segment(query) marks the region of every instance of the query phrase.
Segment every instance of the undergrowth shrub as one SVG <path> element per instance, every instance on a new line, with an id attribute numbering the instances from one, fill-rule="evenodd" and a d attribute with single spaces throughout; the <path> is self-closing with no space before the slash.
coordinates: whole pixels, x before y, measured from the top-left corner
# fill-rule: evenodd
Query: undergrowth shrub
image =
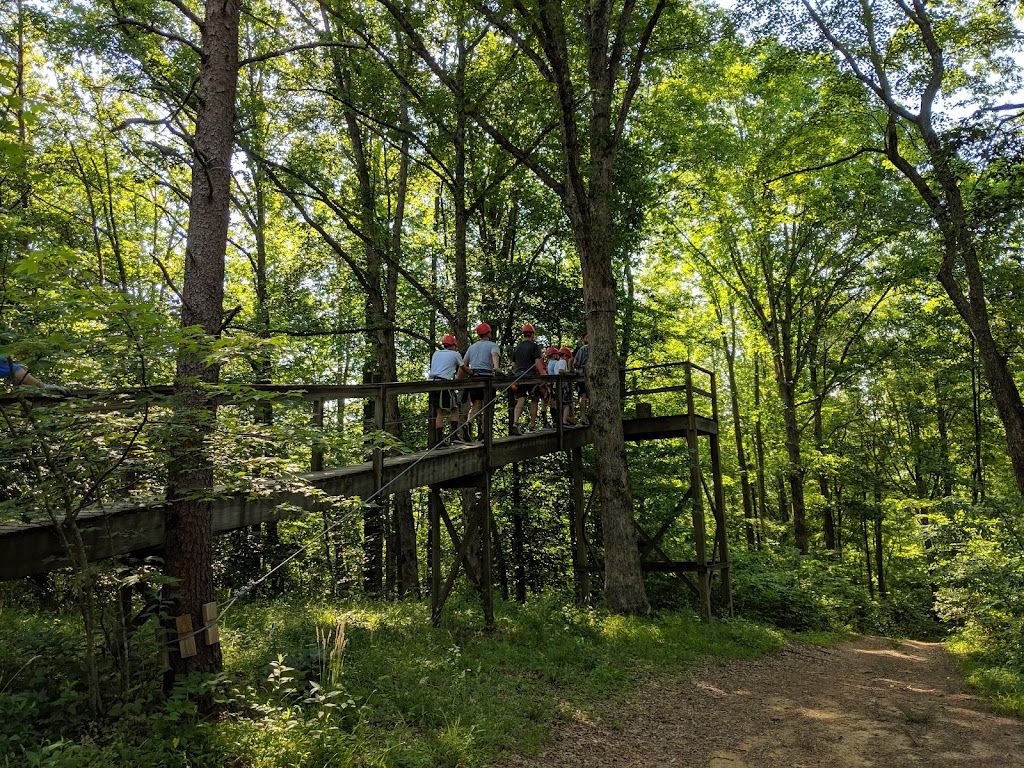
<path id="1" fill-rule="evenodd" d="M 927 584 L 900 584 L 896 579 L 884 599 L 873 598 L 850 566 L 841 562 L 800 555 L 793 551 L 782 554 L 762 551 L 753 553 L 739 550 L 733 554 L 731 566 L 734 608 L 741 615 L 793 631 L 853 631 L 899 637 L 934 639 L 944 633 L 931 611 L 931 594 Z"/>
<path id="2" fill-rule="evenodd" d="M 934 577 L 938 586 L 935 597 L 936 612 L 955 632 L 949 647 L 962 658 L 968 681 L 990 697 L 1002 710 L 1024 715 L 1024 501 L 1018 496 L 1010 498 L 991 498 L 980 504 L 970 504 L 962 500 L 946 499 L 936 510 L 932 518 Z"/>

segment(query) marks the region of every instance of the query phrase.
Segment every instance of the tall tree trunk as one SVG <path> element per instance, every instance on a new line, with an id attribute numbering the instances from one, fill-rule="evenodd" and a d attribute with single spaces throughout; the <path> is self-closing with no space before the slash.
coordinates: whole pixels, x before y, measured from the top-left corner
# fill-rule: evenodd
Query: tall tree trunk
<path id="1" fill-rule="evenodd" d="M 972 502 L 976 503 L 985 499 L 985 487 L 982 456 L 982 431 L 981 390 L 976 359 L 976 345 L 972 338 L 971 357 L 972 418 L 973 424 L 973 443 Z"/>
<path id="2" fill-rule="evenodd" d="M 393 502 L 393 522 L 396 544 L 397 576 L 397 590 L 400 597 L 410 595 L 417 598 L 421 597 L 416 542 L 416 531 L 411 492 L 402 491 L 395 494 Z M 392 221 L 390 251 L 393 262 L 400 263 L 403 251 L 403 235 L 405 207 L 408 190 L 410 159 L 410 136 L 412 131 L 407 98 L 403 88 L 400 100 L 401 144 L 400 148 L 398 178 L 394 195 L 395 205 Z M 394 329 L 397 323 L 398 285 L 398 270 L 391 266 L 388 270 L 386 293 L 386 302 L 389 336 L 387 340 L 391 360 L 386 375 L 397 382 L 397 354 Z M 388 408 L 394 413 L 394 419 L 389 431 L 400 443 L 404 437 L 404 426 L 401 416 L 397 395 L 391 395 Z M 403 58 L 410 58 L 407 52 Z"/>
<path id="3" fill-rule="evenodd" d="M 822 410 L 824 398 L 819 381 L 819 368 L 813 354 L 808 369 L 810 386 L 814 397 L 813 410 L 813 434 L 816 448 L 820 456 L 824 451 L 824 432 Z M 824 545 L 827 550 L 834 550 L 836 546 L 836 530 L 832 495 L 827 472 L 823 468 L 819 468 L 816 473 L 820 492 L 825 502 L 823 510 L 823 527 Z"/>
<path id="4" fill-rule="evenodd" d="M 809 549 L 809 537 L 806 522 L 806 509 L 804 493 L 805 474 L 802 462 L 801 435 L 797 419 L 795 395 L 791 382 L 779 380 L 779 388 L 783 411 L 783 418 L 785 426 L 785 443 L 787 458 L 786 477 L 789 489 L 795 540 L 795 544 L 802 554 L 806 554 Z"/>
<path id="5" fill-rule="evenodd" d="M 733 419 L 733 428 L 736 445 L 744 516 L 744 532 L 748 549 L 753 550 L 757 547 L 757 541 L 752 493 L 749 476 L 750 471 L 744 443 L 738 383 L 735 372 L 736 338 L 737 327 L 734 307 L 730 302 L 730 335 L 722 334 L 722 342 L 726 360 Z M 717 307 L 720 322 L 723 318 L 721 311 Z"/>
<path id="6" fill-rule="evenodd" d="M 223 312 L 224 278 L 230 200 L 231 158 L 234 145 L 235 98 L 238 73 L 238 40 L 240 5 L 238 0 L 207 2 L 203 31 L 203 53 L 199 78 L 199 95 L 182 299 L 181 321 L 183 329 L 198 327 L 209 341 L 220 335 Z M 212 538 L 209 494 L 213 486 L 213 469 L 204 439 L 213 432 L 217 408 L 203 387 L 219 380 L 219 366 L 206 364 L 204 355 L 186 347 L 179 354 L 176 375 L 175 433 L 168 470 L 168 496 L 170 504 L 165 515 L 165 571 L 177 581 L 170 591 L 173 616 L 189 616 L 195 629 L 204 626 L 202 606 L 214 600 L 212 562 Z M 196 655 L 184 659 L 174 646 L 170 655 L 172 674 L 196 672 L 220 672 L 222 663 L 219 645 L 206 645 L 199 637 Z"/>
<path id="7" fill-rule="evenodd" d="M 756 514 L 760 524 L 759 528 L 762 541 L 765 537 L 765 517 L 767 517 L 766 495 L 766 478 L 765 451 L 761 417 L 760 355 L 755 353 L 754 360 L 754 405 L 756 415 L 754 425 L 754 439 L 756 470 Z"/>
<path id="8" fill-rule="evenodd" d="M 467 54 L 464 35 L 459 35 L 457 50 L 459 56 L 456 71 L 456 123 L 453 136 L 454 160 L 452 186 L 454 238 L 453 242 L 455 295 L 455 326 L 452 330 L 459 343 L 459 348 L 464 350 L 470 344 L 469 325 L 469 278 L 467 256 L 469 217 L 467 202 L 466 171 L 467 162 L 466 147 L 468 128 L 468 118 L 465 100 L 465 89 Z"/>
<path id="9" fill-rule="evenodd" d="M 625 453 L 616 346 L 617 287 L 612 265 L 613 246 L 612 185 L 617 145 L 612 123 L 613 67 L 609 59 L 609 33 L 612 3 L 602 2 L 591 5 L 587 31 L 590 110 L 587 153 L 581 143 L 569 71 L 564 19 L 561 4 L 553 0 L 540 0 L 541 13 L 552 32 L 553 53 L 549 55 L 556 73 L 561 121 L 561 137 L 568 167 L 564 203 L 581 261 L 591 358 L 587 370 L 592 426 L 605 547 L 605 598 L 611 611 L 634 614 L 648 608 L 634 526 L 632 495 Z"/>
<path id="10" fill-rule="evenodd" d="M 875 597 L 875 592 L 872 569 L 871 550 L 869 540 L 867 516 L 868 514 L 868 507 L 866 501 L 866 491 L 863 496 L 861 523 L 862 531 L 862 538 L 867 581 L 867 585 L 869 589 L 869 595 L 873 601 Z"/>
<path id="11" fill-rule="evenodd" d="M 878 592 L 880 599 L 885 599 L 887 595 L 884 571 L 884 555 L 882 531 L 883 527 L 882 491 L 876 487 L 874 494 L 874 513 L 873 517 L 874 531 L 874 542 Z"/>

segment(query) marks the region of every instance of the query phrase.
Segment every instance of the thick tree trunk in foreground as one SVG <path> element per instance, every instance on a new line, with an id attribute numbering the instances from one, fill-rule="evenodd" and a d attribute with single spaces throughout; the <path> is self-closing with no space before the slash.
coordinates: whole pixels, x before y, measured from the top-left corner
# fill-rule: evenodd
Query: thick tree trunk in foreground
<path id="1" fill-rule="evenodd" d="M 744 533 L 748 549 L 754 551 L 757 547 L 753 498 L 750 480 L 750 469 L 745 447 L 741 415 L 741 407 L 735 371 L 736 343 L 736 323 L 735 312 L 730 304 L 730 323 L 731 337 L 723 334 L 722 340 L 726 361 L 733 420 L 733 429 L 737 452 L 737 459 L 740 478 L 744 518 Z M 719 314 L 719 322 L 723 320 L 721 311 Z"/>
<path id="2" fill-rule="evenodd" d="M 555 75 L 563 149 L 568 163 L 563 204 L 571 224 L 581 262 L 590 351 L 587 373 L 592 426 L 605 547 L 605 599 L 610 610 L 620 613 L 636 613 L 649 609 L 635 534 L 632 496 L 625 454 L 617 355 L 616 302 L 617 288 L 612 266 L 613 242 L 612 189 L 618 137 L 612 114 L 612 100 L 617 84 L 613 73 L 620 63 L 609 50 L 612 3 L 592 4 L 587 20 L 587 62 L 590 111 L 585 154 L 577 117 L 561 3 L 548 0 L 539 4 L 550 34 L 546 48 Z M 650 30 L 660 14 L 661 5 L 649 21 Z"/>
<path id="3" fill-rule="evenodd" d="M 228 226 L 238 60 L 239 0 L 221 0 L 207 4 L 203 33 L 203 58 L 201 66 L 183 293 L 182 327 L 200 329 L 207 341 L 220 335 L 223 312 L 224 272 Z M 176 378 L 175 437 L 171 449 L 168 496 L 171 504 L 166 514 L 166 573 L 179 581 L 171 590 L 173 616 L 190 616 L 193 628 L 203 627 L 202 605 L 213 601 L 211 510 L 207 496 L 213 485 L 213 469 L 204 442 L 216 420 L 216 409 L 202 387 L 219 379 L 219 367 L 205 365 L 202 352 L 184 351 L 179 355 Z M 219 672 L 222 664 L 219 645 L 206 645 L 201 634 L 196 637 L 197 655 L 182 659 L 176 645 L 171 648 L 171 673 Z"/>

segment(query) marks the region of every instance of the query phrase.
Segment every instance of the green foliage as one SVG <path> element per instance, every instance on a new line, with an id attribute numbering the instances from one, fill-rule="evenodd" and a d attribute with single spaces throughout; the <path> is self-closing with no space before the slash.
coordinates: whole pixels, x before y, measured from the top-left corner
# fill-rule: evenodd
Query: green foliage
<path id="1" fill-rule="evenodd" d="M 275 768 L 307 766 L 481 766 L 512 750 L 535 755 L 556 722 L 583 714 L 607 713 L 636 684 L 652 675 L 677 673 L 702 655 L 749 658 L 781 646 L 781 633 L 741 620 L 703 624 L 691 613 L 666 614 L 655 618 L 615 617 L 544 598 L 520 606 L 499 602 L 496 629 L 480 632 L 477 597 L 456 594 L 447 607 L 442 627 L 431 628 L 427 605 L 309 605 L 294 601 L 239 607 L 227 613 L 222 633 L 227 669 L 224 677 L 184 677 L 165 699 L 151 687 L 129 689 L 110 707 L 108 719 L 93 725 L 49 690 L 32 699 L 33 686 L 54 683 L 62 656 L 32 654 L 66 629 L 67 620 L 57 616 L 48 629 L 21 612 L 11 614 L 23 630 L 3 636 L 0 682 L 9 722 L 4 722 L 0 766 L 220 766 L 229 764 Z M 200 718 L 195 702 L 208 695 L 219 704 L 216 718 Z"/>
<path id="2" fill-rule="evenodd" d="M 890 636 L 934 639 L 943 633 L 930 611 L 930 594 L 926 585 L 916 584 L 890 590 L 885 599 L 875 601 L 848 565 L 840 562 L 801 556 L 794 551 L 779 555 L 766 552 L 750 553 L 739 551 L 733 554 L 733 596 L 735 609 L 741 615 L 794 631 L 856 631 Z"/>
<path id="3" fill-rule="evenodd" d="M 1024 518 L 1020 497 L 1010 497 L 972 505 L 950 499 L 939 507 L 933 523 L 935 554 L 935 579 L 939 586 L 935 601 L 937 614 L 954 628 L 955 636 L 949 647 L 962 658 L 968 681 L 996 703 L 1000 709 L 1024 715 Z"/>

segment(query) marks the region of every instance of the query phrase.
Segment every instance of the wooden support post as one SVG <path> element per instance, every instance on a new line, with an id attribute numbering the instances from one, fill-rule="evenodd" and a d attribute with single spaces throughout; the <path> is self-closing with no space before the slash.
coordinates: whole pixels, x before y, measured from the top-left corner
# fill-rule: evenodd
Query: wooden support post
<path id="1" fill-rule="evenodd" d="M 481 538 L 481 561 L 480 586 L 485 626 L 491 629 L 494 625 L 492 570 L 492 537 L 491 533 L 492 515 L 490 496 L 492 475 L 490 468 L 490 431 L 484 447 L 488 457 L 485 461 L 484 485 L 481 489 L 477 502 L 478 510 L 476 517 L 478 528 L 478 534 Z"/>
<path id="2" fill-rule="evenodd" d="M 372 459 L 374 478 L 374 495 L 383 487 L 383 473 L 384 451 L 380 442 L 385 423 L 386 388 L 381 384 L 375 399 L 374 414 L 375 430 L 373 454 Z"/>
<path id="3" fill-rule="evenodd" d="M 716 542 L 719 555 L 721 583 L 720 608 L 726 616 L 731 616 L 733 612 L 728 547 L 728 535 L 725 510 L 725 498 L 721 464 L 719 436 L 717 432 L 709 436 L 709 444 L 714 492 L 714 501 L 713 510 L 716 523 Z M 714 373 L 711 373 L 711 388 L 712 420 L 718 423 L 716 378 Z"/>
<path id="4" fill-rule="evenodd" d="M 202 607 L 202 616 L 204 624 L 204 640 L 206 645 L 214 645 L 219 643 L 219 628 L 217 623 L 218 619 L 217 602 L 207 602 Z"/>
<path id="5" fill-rule="evenodd" d="M 193 629 L 192 617 L 188 613 L 177 617 L 175 621 L 178 638 L 179 651 L 182 658 L 188 658 L 198 655 L 197 646 Z"/>
<path id="6" fill-rule="evenodd" d="M 687 363 L 685 367 L 685 375 L 687 410 L 687 439 L 689 460 L 693 526 L 697 568 L 697 582 L 701 614 L 705 621 L 711 619 L 709 575 L 707 553 L 706 528 L 701 489 L 702 476 L 701 472 L 691 364 Z"/>
<path id="7" fill-rule="evenodd" d="M 324 454 L 319 442 L 318 436 L 311 449 L 310 469 L 314 472 L 323 471 Z M 318 430 L 322 429 L 324 424 L 324 401 L 320 399 L 313 400 L 312 425 Z"/>
<path id="8" fill-rule="evenodd" d="M 465 564 L 467 573 L 472 574 L 472 570 L 477 570 L 478 574 L 474 578 L 480 587 L 483 580 L 479 578 L 484 566 L 476 560 L 476 568 L 470 567 L 470 552 L 479 541 L 482 525 L 478 517 L 481 511 L 479 497 L 473 503 L 466 521 L 466 531 L 461 543 L 447 513 L 443 508 L 443 504 L 439 505 L 439 512 L 448 526 L 450 535 L 457 548 L 456 554 L 447 578 L 438 591 L 438 598 L 432 614 L 432 619 L 435 626 L 439 623 L 443 606 L 453 587 L 461 568 Z"/>
<path id="9" fill-rule="evenodd" d="M 515 600 L 521 603 L 525 603 L 527 590 L 526 565 L 525 558 L 525 513 L 522 502 L 521 464 L 517 462 L 511 465 L 512 477 L 512 509 L 513 521 L 512 544 L 512 554 L 514 561 L 515 585 Z"/>
<path id="10" fill-rule="evenodd" d="M 431 573 L 431 614 L 436 625 L 440 615 L 441 569 L 441 530 L 440 532 L 442 502 L 440 489 L 435 486 L 430 486 L 428 495 L 429 511 L 429 549 Z"/>
<path id="11" fill-rule="evenodd" d="M 652 418 L 653 414 L 652 404 L 644 402 L 637 402 L 635 408 L 637 418 Z"/>
<path id="12" fill-rule="evenodd" d="M 589 570 L 587 556 L 587 545 L 585 531 L 585 515 L 584 488 L 582 458 L 582 449 L 576 448 L 571 451 L 572 499 L 573 518 L 572 525 L 574 544 L 574 577 L 577 602 L 582 605 L 589 603 L 590 593 Z"/>

